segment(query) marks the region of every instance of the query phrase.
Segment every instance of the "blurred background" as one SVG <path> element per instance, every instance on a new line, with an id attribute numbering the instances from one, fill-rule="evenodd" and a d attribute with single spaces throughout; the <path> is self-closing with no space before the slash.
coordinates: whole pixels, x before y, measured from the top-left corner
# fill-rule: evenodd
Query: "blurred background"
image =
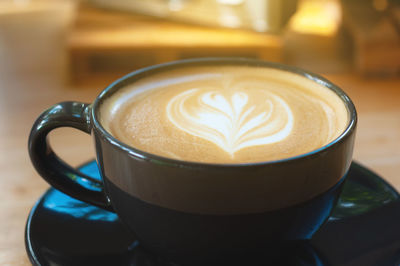
<path id="1" fill-rule="evenodd" d="M 315 72 L 324 73 L 351 71 L 364 76 L 386 77 L 400 74 L 400 1 L 396 0 L 187 0 L 88 0 L 84 1 L 50 0 L 2 0 L 0 4 L 0 78 L 7 78 L 10 74 L 27 72 L 52 73 L 70 84 L 107 84 L 115 78 L 141 67 L 178 59 L 209 56 L 237 56 L 257 58 L 299 66 Z"/>
<path id="2" fill-rule="evenodd" d="M 354 101 L 359 114 L 359 122 L 355 150 L 355 159 L 378 173 L 400 191 L 400 73 L 400 0 L 145 0 L 13 0 L 0 0 L 0 188 L 0 209 L 4 219 L 0 219 L 0 265 L 29 265 L 23 242 L 23 234 L 26 218 L 31 207 L 48 186 L 33 169 L 27 151 L 27 140 L 32 124 L 42 111 L 55 103 L 68 100 L 92 102 L 104 87 L 117 78 L 141 67 L 184 58 L 219 56 L 235 56 L 255 58 L 297 66 L 323 75 L 344 89 Z M 59 155 L 75 167 L 95 157 L 91 137 L 72 129 L 62 128 L 50 133 L 50 141 Z"/>

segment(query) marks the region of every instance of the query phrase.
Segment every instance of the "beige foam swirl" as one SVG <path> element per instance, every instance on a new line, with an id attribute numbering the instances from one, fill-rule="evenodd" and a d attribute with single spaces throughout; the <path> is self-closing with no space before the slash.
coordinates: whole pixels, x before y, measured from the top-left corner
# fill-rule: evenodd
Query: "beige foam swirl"
<path id="1" fill-rule="evenodd" d="M 223 66 L 213 67 L 208 66 L 173 70 L 143 78 L 128 86 L 108 99 L 101 107 L 101 122 L 108 131 L 121 141 L 140 150 L 166 157 L 180 160 L 219 163 L 243 163 L 275 160 L 292 157 L 318 149 L 338 137 L 344 130 L 348 122 L 348 112 L 342 100 L 332 91 L 323 85 L 296 74 L 278 70 L 252 67 Z"/>
<path id="2" fill-rule="evenodd" d="M 274 143 L 284 140 L 292 131 L 294 120 L 292 112 L 288 104 L 280 97 L 264 90 L 256 95 L 249 95 L 245 91 L 235 90 L 233 91 L 217 89 L 190 89 L 174 96 L 167 104 L 167 117 L 176 127 L 190 134 L 212 142 L 228 153 L 233 157 L 235 153 L 243 148 Z M 262 101 L 264 101 L 263 108 L 259 108 L 255 103 L 260 101 L 260 97 L 263 97 Z M 251 97 L 257 97 L 253 101 Z"/>

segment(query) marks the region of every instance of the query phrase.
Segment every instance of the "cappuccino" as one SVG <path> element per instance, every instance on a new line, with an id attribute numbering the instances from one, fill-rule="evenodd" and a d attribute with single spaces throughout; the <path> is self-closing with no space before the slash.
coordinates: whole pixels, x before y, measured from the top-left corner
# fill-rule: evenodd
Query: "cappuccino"
<path id="1" fill-rule="evenodd" d="M 117 139 L 134 148 L 150 153 L 179 160 L 212 163 L 242 163 L 259 162 L 283 159 L 303 154 L 317 149 L 331 142 L 343 133 L 349 122 L 349 114 L 343 101 L 335 92 L 321 84 L 295 73 L 266 67 L 224 65 L 226 66 L 200 66 L 168 70 L 144 77 L 125 87 L 104 101 L 100 109 L 100 121 L 103 127 Z"/>

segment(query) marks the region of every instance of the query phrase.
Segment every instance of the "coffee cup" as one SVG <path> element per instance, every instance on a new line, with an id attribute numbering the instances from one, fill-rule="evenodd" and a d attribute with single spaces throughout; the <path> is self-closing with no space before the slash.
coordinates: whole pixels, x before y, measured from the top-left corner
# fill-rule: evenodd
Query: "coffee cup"
<path id="1" fill-rule="evenodd" d="M 280 64 L 241 58 L 205 58 L 178 61 L 149 67 L 134 72 L 112 83 L 90 104 L 75 102 L 62 102 L 49 108 L 35 121 L 29 139 L 29 152 L 33 165 L 41 176 L 55 188 L 75 198 L 117 214 L 120 219 L 137 238 L 142 246 L 149 251 L 172 260 L 191 264 L 201 261 L 222 261 L 244 254 L 272 254 L 283 246 L 309 239 L 327 220 L 339 196 L 351 162 L 357 121 L 356 110 L 351 100 L 341 89 L 321 76 L 296 68 Z M 58 127 L 73 127 L 93 136 L 102 183 L 84 175 L 61 160 L 52 150 L 46 139 L 49 132 Z"/>

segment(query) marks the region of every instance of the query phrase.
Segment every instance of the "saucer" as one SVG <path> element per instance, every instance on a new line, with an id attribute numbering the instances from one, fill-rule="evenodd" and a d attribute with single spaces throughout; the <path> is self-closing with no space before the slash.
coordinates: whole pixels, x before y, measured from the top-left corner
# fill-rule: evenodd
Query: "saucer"
<path id="1" fill-rule="evenodd" d="M 285 250 L 284 265 L 400 265 L 400 195 L 387 183 L 377 175 L 357 163 L 353 162 L 349 171 L 347 180 L 339 200 L 332 214 L 327 222 L 313 237 L 310 241 L 301 242 L 294 247 Z M 72 198 L 51 187 L 39 200 L 32 209 L 28 218 L 25 231 L 25 239 L 26 249 L 32 265 L 122 265 L 145 266 L 176 265 L 145 251 L 119 220 L 116 214 L 101 209 Z M 80 167 L 80 171 L 95 178 L 100 179 L 100 175 L 95 161 L 91 161 Z M 248 262 L 242 265 L 254 265 L 251 257 Z M 260 264 L 271 264 L 267 259 Z"/>

